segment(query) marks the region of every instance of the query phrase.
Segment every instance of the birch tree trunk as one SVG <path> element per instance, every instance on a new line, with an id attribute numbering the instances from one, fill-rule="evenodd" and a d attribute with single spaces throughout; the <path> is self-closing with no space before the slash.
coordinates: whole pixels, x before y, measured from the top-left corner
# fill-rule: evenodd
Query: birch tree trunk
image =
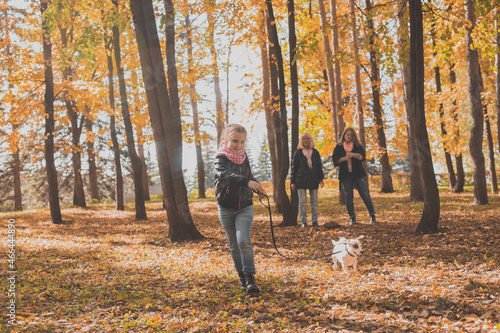
<path id="1" fill-rule="evenodd" d="M 364 122 L 363 99 L 362 92 L 362 88 L 360 68 L 360 62 L 358 34 L 357 22 L 355 8 L 355 0 L 350 0 L 350 6 L 351 22 L 353 45 L 354 60 L 355 74 L 356 96 L 356 106 L 358 114 L 358 118 L 359 128 L 358 130 L 359 138 L 363 147 L 366 147 L 366 138 Z M 367 170 L 367 164 L 365 160 L 364 165 Z"/>

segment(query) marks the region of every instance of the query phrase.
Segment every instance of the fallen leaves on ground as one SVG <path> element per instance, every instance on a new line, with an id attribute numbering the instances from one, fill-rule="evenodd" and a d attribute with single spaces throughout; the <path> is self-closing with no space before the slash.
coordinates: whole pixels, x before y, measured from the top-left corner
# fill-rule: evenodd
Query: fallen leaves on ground
<path id="1" fill-rule="evenodd" d="M 257 201 L 253 234 L 258 283 L 262 291 L 260 297 L 246 297 L 239 289 L 239 282 L 230 258 L 224 233 L 219 225 L 215 199 L 192 200 L 190 207 L 195 223 L 206 239 L 200 241 L 172 244 L 167 241 L 168 223 L 160 203 L 147 204 L 149 221 L 135 221 L 131 205 L 122 213 L 109 206 L 92 206 L 86 209 L 64 208 L 65 225 L 52 225 L 48 210 L 42 210 L 0 214 L 4 227 L 9 219 L 15 219 L 17 245 L 16 326 L 7 326 L 7 311 L 1 315 L 1 331 L 52 332 L 241 332 L 405 332 L 500 332 L 499 280 L 500 200 L 498 196 L 490 197 L 490 205 L 472 206 L 472 193 L 456 194 L 441 194 L 442 207 L 439 233 L 428 235 L 414 234 L 422 209 L 422 203 L 409 202 L 407 190 L 391 194 L 372 193 L 380 222 L 372 226 L 361 200 L 355 201 L 359 224 L 351 227 L 334 190 L 327 189 L 320 192 L 320 223 L 337 222 L 342 226 L 336 229 L 287 227 L 275 229 L 278 247 L 288 260 L 277 254 L 271 242 L 268 211 Z M 359 260 L 359 273 L 346 274 L 340 270 L 334 272 L 330 256 L 314 260 L 303 260 L 327 254 L 332 251 L 331 239 L 353 238 L 361 235 L 365 253 Z M 7 285 L 0 296 L 3 304 L 7 304 Z M 274 225 L 280 224 L 280 216 L 273 214 Z M 6 270 L 2 270 L 2 280 L 7 278 Z"/>

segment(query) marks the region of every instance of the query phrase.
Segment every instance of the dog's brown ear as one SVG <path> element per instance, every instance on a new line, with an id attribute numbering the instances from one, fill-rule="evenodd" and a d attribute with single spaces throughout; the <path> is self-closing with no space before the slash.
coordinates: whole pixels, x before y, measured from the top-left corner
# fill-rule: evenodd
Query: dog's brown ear
<path id="1" fill-rule="evenodd" d="M 358 240 L 364 238 L 364 235 L 362 235 L 357 238 L 356 239 Z"/>

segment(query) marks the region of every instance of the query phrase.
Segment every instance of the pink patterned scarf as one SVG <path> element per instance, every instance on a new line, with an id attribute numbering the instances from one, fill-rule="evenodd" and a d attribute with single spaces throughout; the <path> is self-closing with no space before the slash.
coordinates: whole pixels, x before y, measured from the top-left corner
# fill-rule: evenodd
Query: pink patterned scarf
<path id="1" fill-rule="evenodd" d="M 354 146 L 352 141 L 348 143 L 349 142 L 344 141 L 343 143 L 344 151 L 345 149 L 346 153 L 348 152 L 352 152 Z M 348 164 L 348 171 L 351 172 L 352 172 L 352 166 L 351 159 L 349 159 L 347 160 Z"/>
<path id="2" fill-rule="evenodd" d="M 234 153 L 226 146 L 218 151 L 218 154 L 222 154 L 226 156 L 230 161 L 236 164 L 243 164 L 246 158 L 246 154 L 244 150 L 240 153 L 236 154 Z"/>
<path id="3" fill-rule="evenodd" d="M 312 168 L 312 158 L 311 160 L 313 149 L 311 148 L 309 149 L 302 149 L 302 151 L 304 155 L 307 159 L 309 168 L 313 169 Z"/>

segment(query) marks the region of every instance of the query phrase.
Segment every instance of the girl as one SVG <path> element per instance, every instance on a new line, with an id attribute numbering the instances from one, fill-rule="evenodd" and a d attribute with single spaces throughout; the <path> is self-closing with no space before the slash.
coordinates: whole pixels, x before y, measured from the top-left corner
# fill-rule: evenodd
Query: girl
<path id="1" fill-rule="evenodd" d="M 308 133 L 304 133 L 300 136 L 297 150 L 293 156 L 291 176 L 291 190 L 297 191 L 299 202 L 299 214 L 302 227 L 307 227 L 307 215 L 306 208 L 307 204 L 306 193 L 308 188 L 309 190 L 311 209 L 311 220 L 313 228 L 318 226 L 317 220 L 318 218 L 318 186 L 323 187 L 323 180 L 324 176 L 322 168 L 322 164 L 319 152 L 314 148 L 315 146 L 312 136 Z"/>
<path id="2" fill-rule="evenodd" d="M 259 289 L 255 281 L 254 253 L 250 237 L 254 214 L 254 210 L 252 198 L 255 191 L 260 196 L 265 196 L 266 192 L 260 183 L 256 181 L 251 172 L 249 162 L 244 149 L 246 144 L 247 132 L 243 125 L 231 124 L 226 127 L 221 136 L 219 150 L 216 155 L 214 164 L 215 190 L 218 206 L 219 219 L 228 240 L 230 253 L 236 270 L 240 278 L 240 284 L 241 288 L 252 294 L 259 293 Z"/>
<path id="3" fill-rule="evenodd" d="M 375 212 L 368 188 L 368 183 L 366 174 L 362 164 L 365 159 L 365 151 L 363 147 L 359 142 L 355 131 L 352 127 L 348 127 L 343 132 L 340 143 L 336 145 L 332 157 L 335 166 L 339 166 L 339 172 L 338 177 L 345 196 L 345 204 L 351 220 L 350 225 L 356 224 L 356 218 L 354 210 L 353 195 L 353 188 L 355 186 L 370 214 L 370 223 L 376 223 Z"/>

